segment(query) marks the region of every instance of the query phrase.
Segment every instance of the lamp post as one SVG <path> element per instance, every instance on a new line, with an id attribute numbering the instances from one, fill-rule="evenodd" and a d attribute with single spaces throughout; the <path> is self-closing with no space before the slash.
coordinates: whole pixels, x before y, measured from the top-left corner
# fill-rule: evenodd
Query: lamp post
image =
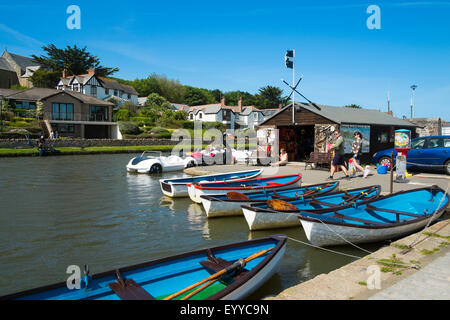
<path id="1" fill-rule="evenodd" d="M 412 84 L 410 88 L 414 91 L 412 91 L 411 106 L 411 119 L 415 118 L 414 117 L 414 110 L 415 94 L 415 90 L 418 86 L 414 84 L 413 86 Z"/>

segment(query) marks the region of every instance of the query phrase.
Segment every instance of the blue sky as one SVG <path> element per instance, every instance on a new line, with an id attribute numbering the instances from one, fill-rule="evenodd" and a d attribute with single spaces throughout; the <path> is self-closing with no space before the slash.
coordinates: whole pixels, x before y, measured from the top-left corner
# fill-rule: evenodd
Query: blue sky
<path id="1" fill-rule="evenodd" d="M 410 115 L 411 84 L 417 84 L 415 117 L 441 117 L 450 122 L 450 1 L 272 1 L 229 0 L 225 1 L 139 1 L 135 0 L 121 1 L 21 1 L 0 3 L 0 47 L 7 46 L 8 51 L 23 55 L 42 54 L 41 45 L 52 43 L 59 47 L 70 45 L 87 46 L 90 51 L 101 59 L 104 66 L 121 68 L 115 76 L 126 79 L 144 78 L 153 73 L 162 74 L 188 85 L 225 91 L 240 90 L 256 93 L 261 86 L 272 85 L 286 89 L 280 78 L 292 81 L 292 72 L 284 66 L 284 54 L 287 49 L 296 49 L 296 77 L 304 76 L 299 90 L 309 99 L 319 103 L 339 106 L 355 103 L 367 108 L 387 110 L 387 92 L 390 91 L 392 110 L 396 116 Z M 67 7 L 74 4 L 81 8 L 81 30 L 70 30 L 66 27 Z M 366 22 L 370 15 L 365 11 L 369 5 L 379 5 L 381 12 L 381 29 L 368 30 Z"/>

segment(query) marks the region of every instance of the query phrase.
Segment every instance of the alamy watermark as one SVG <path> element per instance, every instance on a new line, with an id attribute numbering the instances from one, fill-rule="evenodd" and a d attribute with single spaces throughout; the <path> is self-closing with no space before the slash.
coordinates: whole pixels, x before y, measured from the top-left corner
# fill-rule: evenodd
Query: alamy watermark
<path id="1" fill-rule="evenodd" d="M 67 19 L 66 21 L 66 25 L 69 30 L 73 30 L 75 29 L 80 30 L 81 28 L 81 10 L 79 6 L 75 5 L 71 5 L 67 7 L 66 13 L 70 15 Z"/>
<path id="2" fill-rule="evenodd" d="M 368 272 L 369 276 L 367 279 L 367 287 L 369 290 L 380 289 L 381 289 L 381 271 L 379 266 L 377 265 L 370 265 L 367 269 L 367 274 Z"/>
<path id="3" fill-rule="evenodd" d="M 371 5 L 367 7 L 366 13 L 371 15 L 367 18 L 366 24 L 367 28 L 371 30 L 376 29 L 378 30 L 381 29 L 381 10 L 379 6 L 377 5 Z"/>

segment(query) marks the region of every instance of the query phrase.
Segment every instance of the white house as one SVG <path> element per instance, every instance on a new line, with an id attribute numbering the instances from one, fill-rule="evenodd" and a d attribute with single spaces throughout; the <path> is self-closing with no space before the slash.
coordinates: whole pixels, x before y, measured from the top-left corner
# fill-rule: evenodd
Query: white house
<path id="1" fill-rule="evenodd" d="M 122 84 L 113 79 L 104 77 L 100 77 L 95 74 L 95 69 L 89 69 L 88 74 L 70 76 L 66 76 L 65 71 L 63 74 L 57 86 L 57 89 L 64 90 L 71 90 L 95 97 L 99 99 L 107 101 L 111 98 L 118 100 L 119 104 L 130 100 L 134 105 L 138 105 L 138 94 L 134 88 L 130 86 Z"/>
<path id="2" fill-rule="evenodd" d="M 239 99 L 238 106 L 227 106 L 225 103 L 225 98 L 222 98 L 221 104 L 214 104 L 195 106 L 188 107 L 188 114 L 189 112 L 188 120 L 194 121 L 215 122 L 221 122 L 226 125 L 228 129 L 243 129 L 248 128 L 253 129 L 260 123 L 280 110 L 281 109 L 259 109 L 254 106 L 242 106 L 242 98 Z"/>

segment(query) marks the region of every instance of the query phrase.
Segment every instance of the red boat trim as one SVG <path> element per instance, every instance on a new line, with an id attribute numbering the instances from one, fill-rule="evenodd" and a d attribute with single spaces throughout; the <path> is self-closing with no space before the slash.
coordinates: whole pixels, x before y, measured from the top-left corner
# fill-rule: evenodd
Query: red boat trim
<path id="1" fill-rule="evenodd" d="M 237 187 L 220 187 L 208 186 L 211 185 L 218 184 L 221 182 L 213 183 L 207 183 L 199 185 L 195 185 L 196 190 L 197 189 L 204 190 L 251 190 L 267 188 L 278 188 L 292 184 L 302 179 L 302 174 L 297 174 L 293 175 L 288 175 L 276 176 L 261 178 L 245 180 L 237 180 L 232 182 L 234 183 L 239 182 L 243 182 L 248 183 L 255 180 L 265 180 L 277 178 L 290 177 L 298 177 L 293 180 L 279 185 L 277 186 L 257 186 L 251 187 L 253 186 Z M 188 185 L 189 186 L 193 184 Z M 209 185 L 207 186 L 204 185 Z"/>

